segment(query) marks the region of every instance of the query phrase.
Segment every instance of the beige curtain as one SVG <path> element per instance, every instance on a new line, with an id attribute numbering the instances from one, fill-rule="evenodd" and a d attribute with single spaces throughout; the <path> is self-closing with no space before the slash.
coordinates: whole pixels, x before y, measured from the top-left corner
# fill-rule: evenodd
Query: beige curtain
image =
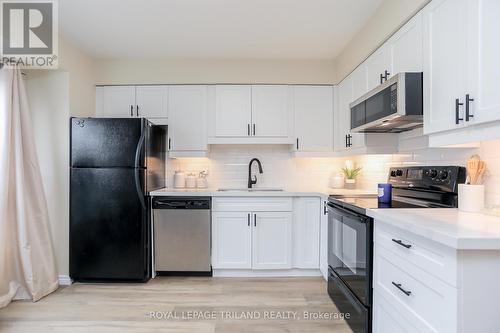
<path id="1" fill-rule="evenodd" d="M 14 299 L 29 299 L 36 301 L 57 289 L 58 285 L 54 253 L 50 236 L 48 212 L 35 146 L 28 106 L 28 102 L 21 72 L 17 69 L 0 69 L 0 76 L 0 308 L 7 306 Z"/>

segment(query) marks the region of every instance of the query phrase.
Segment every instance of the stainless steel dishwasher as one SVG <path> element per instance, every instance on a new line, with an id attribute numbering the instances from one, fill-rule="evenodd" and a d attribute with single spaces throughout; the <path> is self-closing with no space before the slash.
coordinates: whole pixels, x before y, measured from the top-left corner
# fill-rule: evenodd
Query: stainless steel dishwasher
<path id="1" fill-rule="evenodd" d="M 155 269 L 158 275 L 211 275 L 211 197 L 155 197 L 153 201 L 154 229 L 154 245 Z"/>

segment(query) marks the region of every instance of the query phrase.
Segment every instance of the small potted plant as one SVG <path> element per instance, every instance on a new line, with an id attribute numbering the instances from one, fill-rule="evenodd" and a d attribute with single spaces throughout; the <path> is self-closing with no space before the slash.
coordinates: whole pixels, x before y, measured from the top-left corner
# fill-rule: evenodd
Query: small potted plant
<path id="1" fill-rule="evenodd" d="M 341 170 L 344 175 L 346 179 L 345 181 L 346 185 L 346 189 L 354 189 L 356 185 L 356 178 L 360 173 L 362 169 L 363 168 L 359 167 L 355 168 L 352 162 L 348 161 L 347 161 L 345 167 L 341 169 Z"/>

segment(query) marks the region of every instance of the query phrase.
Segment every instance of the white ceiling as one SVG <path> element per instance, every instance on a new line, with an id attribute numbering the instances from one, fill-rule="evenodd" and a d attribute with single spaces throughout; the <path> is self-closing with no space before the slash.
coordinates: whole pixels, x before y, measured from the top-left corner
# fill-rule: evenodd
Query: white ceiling
<path id="1" fill-rule="evenodd" d="M 364 24 L 384 0 L 113 0 L 59 0 L 61 34 L 89 55 L 99 58 L 146 59 L 173 58 L 266 59 L 334 59 L 346 44 Z"/>

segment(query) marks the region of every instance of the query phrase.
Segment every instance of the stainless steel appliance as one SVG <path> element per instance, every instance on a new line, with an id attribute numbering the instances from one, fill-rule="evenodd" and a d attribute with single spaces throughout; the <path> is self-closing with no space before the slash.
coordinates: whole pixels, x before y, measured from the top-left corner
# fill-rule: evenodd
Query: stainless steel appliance
<path id="1" fill-rule="evenodd" d="M 465 182 L 466 175 L 465 168 L 456 166 L 440 166 L 436 167 L 407 167 L 390 169 L 388 180 L 393 186 L 392 202 L 388 204 L 379 204 L 376 196 L 348 197 L 330 196 L 328 202 L 328 259 L 329 269 L 328 292 L 339 310 L 343 312 L 349 312 L 351 316 L 347 321 L 354 332 L 371 332 L 372 281 L 373 249 L 373 219 L 366 215 L 366 209 L 373 208 L 450 208 L 457 207 L 457 200 L 458 184 Z M 405 246 L 401 241 L 394 239 L 395 243 Z"/>
<path id="2" fill-rule="evenodd" d="M 153 125 L 145 119 L 93 118 L 70 118 L 70 217 L 69 254 L 70 276 L 74 281 L 111 281 L 118 280 L 147 281 L 151 275 L 151 242 L 149 192 L 165 186 L 165 172 L 166 132 L 165 128 Z"/>
<path id="3" fill-rule="evenodd" d="M 369 92 L 359 98 L 350 104 L 351 116 L 351 132 L 376 133 L 398 133 L 411 130 L 423 126 L 423 93 L 422 72 L 417 73 L 400 73 L 392 77 Z"/>
<path id="4" fill-rule="evenodd" d="M 154 254 L 155 270 L 158 275 L 211 275 L 211 197 L 157 197 L 153 200 L 154 236 Z"/>

